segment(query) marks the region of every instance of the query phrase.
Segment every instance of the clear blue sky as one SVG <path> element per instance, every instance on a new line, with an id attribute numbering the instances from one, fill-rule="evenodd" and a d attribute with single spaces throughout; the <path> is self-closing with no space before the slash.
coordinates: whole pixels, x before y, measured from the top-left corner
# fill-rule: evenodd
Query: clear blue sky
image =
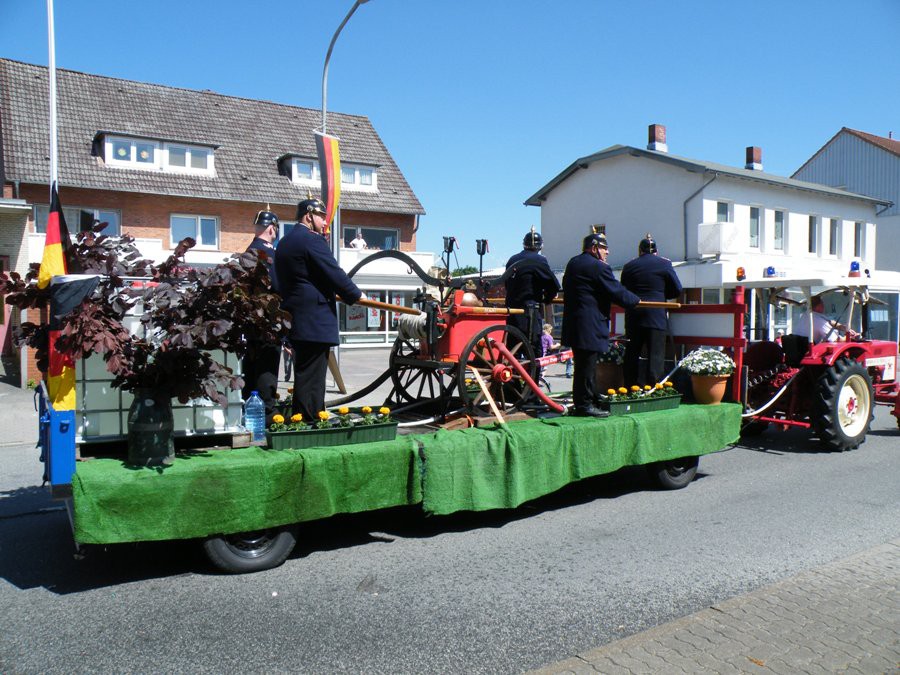
<path id="1" fill-rule="evenodd" d="M 645 147 L 648 123 L 666 124 L 670 153 L 743 167 L 745 146 L 762 146 L 765 171 L 788 176 L 843 126 L 900 138 L 900 0 L 638 0 L 627 2 L 600 0 L 372 0 L 359 8 L 339 38 L 330 66 L 328 109 L 369 116 L 424 206 L 418 249 L 440 251 L 442 235 L 455 235 L 460 242 L 459 264 L 477 264 L 475 238 L 488 238 L 491 250 L 484 267 L 502 265 L 532 224 L 540 226 L 540 211 L 522 202 L 576 158 L 618 143 Z M 321 106 L 321 71 L 328 43 L 353 0 L 186 1 L 56 0 L 57 65 L 61 68 L 317 108 Z M 42 0 L 1 0 L 0 56 L 46 65 L 46 3 Z"/>

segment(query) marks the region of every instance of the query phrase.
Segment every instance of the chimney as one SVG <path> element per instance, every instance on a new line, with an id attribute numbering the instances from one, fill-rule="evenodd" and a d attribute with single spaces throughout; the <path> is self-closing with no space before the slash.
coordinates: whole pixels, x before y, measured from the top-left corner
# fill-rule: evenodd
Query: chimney
<path id="1" fill-rule="evenodd" d="M 668 149 L 666 141 L 666 128 L 664 125 L 656 124 L 651 124 L 648 128 L 648 150 L 663 152 L 668 152 Z"/>
<path id="2" fill-rule="evenodd" d="M 762 153 L 761 148 L 753 146 L 746 147 L 746 160 L 745 169 L 760 171 L 763 171 L 762 158 Z"/>

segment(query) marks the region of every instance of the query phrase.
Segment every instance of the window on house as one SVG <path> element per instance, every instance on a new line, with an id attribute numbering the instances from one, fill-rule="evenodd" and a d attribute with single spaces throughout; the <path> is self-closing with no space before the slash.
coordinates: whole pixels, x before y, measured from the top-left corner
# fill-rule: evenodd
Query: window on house
<path id="1" fill-rule="evenodd" d="M 829 234 L 829 255 L 836 256 L 838 255 L 839 245 L 839 237 L 840 231 L 838 219 L 833 218 L 830 219 Z"/>
<path id="2" fill-rule="evenodd" d="M 818 217 L 810 215 L 808 222 L 808 251 L 811 253 L 816 253 L 818 248 Z"/>
<path id="3" fill-rule="evenodd" d="M 293 158 L 291 161 L 291 178 L 293 183 L 310 184 L 318 185 L 320 181 L 320 177 L 318 163 L 314 160 L 306 158 Z"/>
<path id="4" fill-rule="evenodd" d="M 110 136 L 105 139 L 104 158 L 107 164 L 115 167 L 178 172 L 206 175 L 214 175 L 214 155 L 211 149 L 206 147 L 140 139 L 134 139 Z"/>
<path id="5" fill-rule="evenodd" d="M 377 187 L 377 175 L 374 168 L 350 164 L 342 164 L 341 171 L 341 175 L 342 189 L 347 188 L 351 189 L 368 190 L 374 191 Z"/>
<path id="6" fill-rule="evenodd" d="M 367 249 L 374 250 L 395 250 L 399 248 L 399 230 L 395 229 L 358 226 L 351 226 L 343 227 L 343 245 L 346 249 L 352 247 L 352 243 L 356 237 L 357 233 L 361 234 Z"/>
<path id="7" fill-rule="evenodd" d="M 701 304 L 721 304 L 721 289 L 715 288 L 703 288 L 701 295 Z"/>
<path id="8" fill-rule="evenodd" d="M 107 227 L 100 233 L 109 236 L 121 236 L 121 218 L 119 210 L 101 209 L 86 207 L 70 207 L 63 207 L 63 214 L 70 234 L 91 229 L 95 222 L 107 222 Z M 36 205 L 34 214 L 35 232 L 45 233 L 49 214 L 49 205 Z"/>
<path id="9" fill-rule="evenodd" d="M 860 222 L 855 222 L 854 229 L 854 257 L 860 258 L 864 257 L 864 223 Z"/>
<path id="10" fill-rule="evenodd" d="M 278 238 L 279 241 L 285 237 L 297 224 L 296 222 L 280 221 L 279 225 L 279 229 Z"/>
<path id="11" fill-rule="evenodd" d="M 717 202 L 717 222 L 729 222 L 729 204 L 726 202 Z"/>
<path id="12" fill-rule="evenodd" d="M 751 207 L 750 210 L 749 246 L 752 248 L 759 248 L 760 218 L 760 209 L 756 207 Z"/>
<path id="13" fill-rule="evenodd" d="M 210 216 L 199 216 L 175 214 L 170 216 L 170 245 L 174 247 L 185 238 L 190 237 L 196 240 L 197 248 L 218 249 L 218 218 Z"/>
<path id="14" fill-rule="evenodd" d="M 784 212 L 775 210 L 774 213 L 774 240 L 773 245 L 775 250 L 784 250 Z"/>

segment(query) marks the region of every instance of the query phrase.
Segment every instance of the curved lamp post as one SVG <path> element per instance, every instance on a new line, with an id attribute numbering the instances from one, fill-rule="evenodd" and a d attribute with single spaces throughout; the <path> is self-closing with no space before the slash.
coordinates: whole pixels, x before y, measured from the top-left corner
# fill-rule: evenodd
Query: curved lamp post
<path id="1" fill-rule="evenodd" d="M 355 0 L 354 4 L 342 22 L 337 29 L 333 36 L 326 54 L 323 70 L 322 87 L 322 134 L 327 132 L 327 115 L 326 111 L 327 105 L 327 81 L 329 61 L 335 44 L 340 33 L 351 17 L 359 6 L 370 0 Z"/>

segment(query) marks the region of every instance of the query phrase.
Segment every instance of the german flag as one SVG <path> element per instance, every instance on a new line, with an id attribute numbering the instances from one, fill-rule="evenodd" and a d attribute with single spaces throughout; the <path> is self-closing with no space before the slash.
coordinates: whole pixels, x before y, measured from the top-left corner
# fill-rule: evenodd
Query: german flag
<path id="1" fill-rule="evenodd" d="M 316 132 L 316 144 L 319 163 L 321 183 L 321 192 L 322 198 L 326 205 L 326 233 L 330 233 L 330 227 L 339 204 L 340 198 L 341 172 L 338 138 Z"/>
<path id="2" fill-rule="evenodd" d="M 51 201 L 46 230 L 45 244 L 38 279 L 38 288 L 45 289 L 54 275 L 63 275 L 71 273 L 78 273 L 82 270 L 73 259 L 71 242 L 63 213 L 60 205 L 56 183 L 54 182 L 51 188 Z"/>
<path id="3" fill-rule="evenodd" d="M 47 385 L 49 398 L 55 410 L 74 410 L 76 405 L 75 378 L 76 373 L 74 359 L 69 355 L 60 353 L 55 346 L 65 324 L 65 318 L 87 297 L 93 292 L 99 281 L 99 275 L 56 275 L 51 279 L 50 294 L 49 346 L 49 360 Z"/>

